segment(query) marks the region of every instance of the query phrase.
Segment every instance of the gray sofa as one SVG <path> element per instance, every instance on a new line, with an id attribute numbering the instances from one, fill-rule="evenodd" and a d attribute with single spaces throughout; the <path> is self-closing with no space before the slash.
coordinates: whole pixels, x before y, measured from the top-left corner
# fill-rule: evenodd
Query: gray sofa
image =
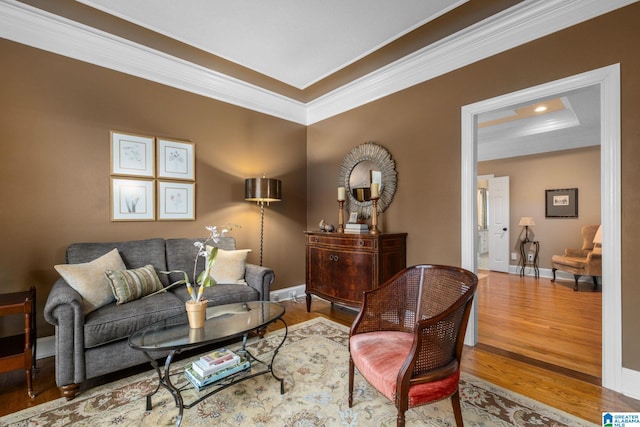
<path id="1" fill-rule="evenodd" d="M 135 331 L 154 322 L 186 312 L 184 302 L 189 300 L 185 285 L 176 286 L 165 292 L 119 305 L 114 302 L 84 315 L 82 297 L 62 277 L 55 282 L 45 305 L 44 316 L 47 322 L 55 325 L 56 352 L 55 357 L 56 384 L 67 399 L 75 397 L 81 383 L 88 379 L 147 362 L 142 352 L 131 349 L 128 345 L 128 337 Z M 157 239 L 104 243 L 76 243 L 69 246 L 66 252 L 66 264 L 87 263 L 117 248 L 127 269 L 139 268 L 151 263 L 156 271 L 182 270 L 188 273 L 193 284 L 193 266 L 197 250 L 193 243 L 203 239 Z M 245 273 L 245 280 L 249 286 L 220 284 L 206 289 L 204 296 L 210 305 L 262 300 L 268 302 L 270 289 L 275 276 L 271 269 L 247 263 Z M 165 287 L 183 277 L 178 275 L 157 274 Z M 216 246 L 228 250 L 235 249 L 235 239 L 227 237 Z M 202 271 L 205 258 L 201 258 L 196 275 Z M 155 354 L 159 359 L 167 354 Z"/>

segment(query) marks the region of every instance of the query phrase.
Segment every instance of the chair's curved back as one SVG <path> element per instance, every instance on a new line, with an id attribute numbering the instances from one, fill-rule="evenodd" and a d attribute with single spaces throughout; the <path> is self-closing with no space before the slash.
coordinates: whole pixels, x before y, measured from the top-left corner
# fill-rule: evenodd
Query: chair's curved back
<path id="1" fill-rule="evenodd" d="M 420 287 L 416 317 L 416 355 L 411 377 L 416 377 L 450 365 L 454 361 L 460 361 L 468 319 L 478 280 L 476 275 L 466 270 L 457 267 L 437 265 L 422 265 L 414 267 L 423 271 Z"/>

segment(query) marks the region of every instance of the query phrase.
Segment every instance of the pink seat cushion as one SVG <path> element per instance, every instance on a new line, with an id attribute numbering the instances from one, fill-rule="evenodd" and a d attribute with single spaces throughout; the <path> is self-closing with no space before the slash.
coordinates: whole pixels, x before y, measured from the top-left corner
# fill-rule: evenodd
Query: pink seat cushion
<path id="1" fill-rule="evenodd" d="M 381 331 L 358 334 L 350 337 L 350 348 L 351 356 L 355 365 L 364 378 L 375 388 L 389 399 L 395 403 L 395 397 L 398 373 L 410 352 L 413 341 L 413 333 Z M 444 379 L 428 383 L 412 386 L 409 391 L 409 408 L 448 397 L 457 391 L 460 373 L 459 368 L 455 373 Z"/>

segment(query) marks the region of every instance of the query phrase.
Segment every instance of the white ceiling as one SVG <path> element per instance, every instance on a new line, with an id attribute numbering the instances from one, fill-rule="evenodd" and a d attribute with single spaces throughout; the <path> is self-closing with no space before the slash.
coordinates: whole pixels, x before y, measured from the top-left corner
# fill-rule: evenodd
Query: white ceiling
<path id="1" fill-rule="evenodd" d="M 238 1 L 218 0 L 77 0 L 82 3 L 223 58 L 300 89 L 304 89 L 424 24 L 468 1 L 464 0 L 403 0 L 399 2 L 384 0 L 322 0 L 280 0 L 276 1 L 250 0 Z"/>

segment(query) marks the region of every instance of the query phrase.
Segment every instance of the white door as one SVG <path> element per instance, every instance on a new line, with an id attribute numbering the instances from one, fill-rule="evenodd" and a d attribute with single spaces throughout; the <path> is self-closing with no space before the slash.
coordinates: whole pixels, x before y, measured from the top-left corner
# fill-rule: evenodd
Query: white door
<path id="1" fill-rule="evenodd" d="M 503 177 L 496 177 L 489 179 L 488 190 L 489 205 L 488 214 L 489 246 L 489 269 L 493 271 L 504 272 L 509 272 L 509 222 L 510 218 L 509 201 L 509 176 Z"/>

